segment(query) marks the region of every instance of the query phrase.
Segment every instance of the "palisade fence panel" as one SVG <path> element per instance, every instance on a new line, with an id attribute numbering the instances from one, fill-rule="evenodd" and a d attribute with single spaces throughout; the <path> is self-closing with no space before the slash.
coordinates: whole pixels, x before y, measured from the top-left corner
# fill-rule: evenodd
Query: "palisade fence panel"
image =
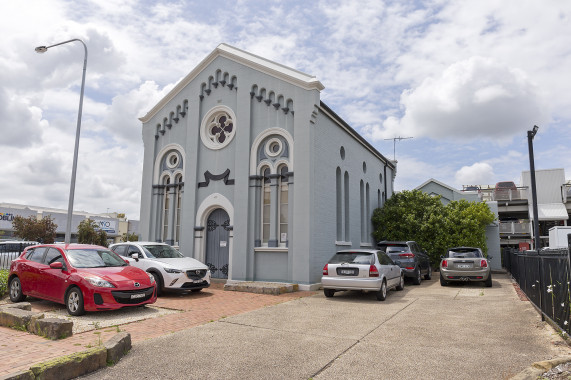
<path id="1" fill-rule="evenodd" d="M 0 269 L 9 269 L 12 261 L 18 257 L 29 244 L 16 242 L 14 243 L 0 242 Z"/>
<path id="2" fill-rule="evenodd" d="M 538 251 L 527 251 L 521 252 L 511 249 L 503 249 L 502 254 L 504 268 L 508 271 L 531 302 L 546 316 L 555 322 L 565 332 L 570 333 L 571 313 L 570 268 L 568 249 L 544 250 Z"/>

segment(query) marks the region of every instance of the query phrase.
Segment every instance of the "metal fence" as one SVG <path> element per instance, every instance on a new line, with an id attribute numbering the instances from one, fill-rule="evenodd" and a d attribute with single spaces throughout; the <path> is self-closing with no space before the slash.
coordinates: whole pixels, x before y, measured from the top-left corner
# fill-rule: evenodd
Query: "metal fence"
<path id="1" fill-rule="evenodd" d="M 20 255 L 26 247 L 38 243 L 22 242 L 0 242 L 0 269 L 10 269 L 10 263 Z"/>
<path id="2" fill-rule="evenodd" d="M 546 316 L 555 322 L 563 330 L 569 334 L 571 330 L 570 309 L 571 305 L 569 248 L 548 250 L 520 252 L 514 249 L 505 248 L 502 252 L 503 267 L 509 272 L 532 303 Z"/>

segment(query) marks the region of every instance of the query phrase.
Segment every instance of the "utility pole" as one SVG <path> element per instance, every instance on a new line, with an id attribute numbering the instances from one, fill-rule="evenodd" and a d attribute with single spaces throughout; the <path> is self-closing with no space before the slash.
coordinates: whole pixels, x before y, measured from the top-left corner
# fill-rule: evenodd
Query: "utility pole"
<path id="1" fill-rule="evenodd" d="M 410 139 L 414 137 L 403 137 L 399 136 L 394 138 L 384 139 L 385 140 L 393 140 L 393 161 L 396 161 L 396 142 L 397 140 L 402 141 L 400 140 Z"/>

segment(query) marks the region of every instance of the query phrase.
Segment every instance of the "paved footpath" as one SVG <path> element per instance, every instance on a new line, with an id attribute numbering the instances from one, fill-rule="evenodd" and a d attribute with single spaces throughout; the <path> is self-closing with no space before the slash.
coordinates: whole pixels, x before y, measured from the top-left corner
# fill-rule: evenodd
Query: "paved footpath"
<path id="1" fill-rule="evenodd" d="M 336 293 L 333 298 L 325 298 L 322 293 L 228 317 L 189 329 L 136 343 L 130 353 L 116 365 L 85 376 L 85 380 L 200 379 L 392 379 L 508 379 L 534 362 L 570 354 L 570 349 L 556 333 L 543 322 L 530 303 L 519 298 L 511 280 L 505 275 L 495 275 L 492 289 L 479 284 L 464 284 L 441 287 L 437 277 L 418 286 L 407 284 L 404 291 L 390 291 L 385 303 L 377 301 L 374 294 L 351 292 Z"/>
<path id="2" fill-rule="evenodd" d="M 133 344 L 149 339 L 169 334 L 213 321 L 299 298 L 315 294 L 315 292 L 304 292 L 288 293 L 277 296 L 237 292 L 223 291 L 223 284 L 213 283 L 210 288 L 206 289 L 199 293 L 185 294 L 171 294 L 161 297 L 151 306 L 180 311 L 175 313 L 120 325 L 119 330 L 130 332 Z M 53 341 L 28 333 L 0 326 L 0 377 L 16 372 L 27 369 L 34 364 L 94 347 L 106 341 L 117 333 L 117 327 L 108 327 L 76 334 L 69 338 L 57 341 Z M 45 301 L 31 300 L 33 311 L 47 311 L 64 309 L 64 306 Z M 95 316 L 99 313 L 88 313 L 85 318 Z"/>

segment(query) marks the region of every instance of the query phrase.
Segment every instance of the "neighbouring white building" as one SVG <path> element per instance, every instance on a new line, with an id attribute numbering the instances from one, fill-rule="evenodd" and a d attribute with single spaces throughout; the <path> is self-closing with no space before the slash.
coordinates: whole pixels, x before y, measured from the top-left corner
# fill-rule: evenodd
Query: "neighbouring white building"
<path id="1" fill-rule="evenodd" d="M 57 226 L 56 235 L 56 241 L 64 241 L 65 234 L 65 230 L 67 223 L 67 210 L 54 208 L 7 203 L 0 203 L 0 239 L 9 239 L 14 237 L 13 233 L 12 222 L 15 216 L 20 216 L 27 218 L 34 215 L 38 220 L 49 215 Z M 82 211 L 74 211 L 72 219 L 72 229 L 71 242 L 77 242 L 77 228 L 80 222 L 88 218 L 93 220 L 97 224 L 99 228 L 106 232 L 109 240 L 113 242 L 119 242 L 124 233 L 134 234 L 139 235 L 139 222 L 135 220 L 128 220 L 124 218 L 120 218 L 117 213 L 95 214 Z"/>

